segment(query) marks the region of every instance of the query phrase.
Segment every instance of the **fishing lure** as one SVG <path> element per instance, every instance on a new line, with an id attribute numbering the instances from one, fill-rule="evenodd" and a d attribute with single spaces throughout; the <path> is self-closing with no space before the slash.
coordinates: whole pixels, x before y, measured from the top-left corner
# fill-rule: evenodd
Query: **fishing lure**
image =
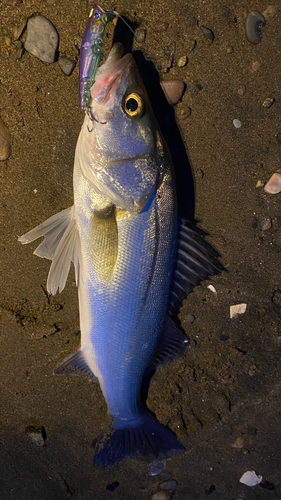
<path id="1" fill-rule="evenodd" d="M 80 54 L 80 105 L 85 111 L 88 107 L 90 96 L 90 90 L 95 80 L 95 77 L 98 66 L 105 29 L 108 23 L 112 21 L 119 14 L 115 11 L 107 11 L 101 8 L 98 4 L 94 4 L 92 9 L 91 9 L 87 25 L 83 36 Z"/>

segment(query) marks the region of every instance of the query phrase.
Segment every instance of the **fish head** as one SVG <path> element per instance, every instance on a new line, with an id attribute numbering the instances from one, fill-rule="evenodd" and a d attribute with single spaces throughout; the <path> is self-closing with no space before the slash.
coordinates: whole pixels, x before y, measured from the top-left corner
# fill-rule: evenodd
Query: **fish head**
<path id="1" fill-rule="evenodd" d="M 152 111 L 151 106 L 133 57 L 130 53 L 122 57 L 123 48 L 121 44 L 117 43 L 113 47 L 105 63 L 98 69 L 95 82 L 91 89 L 91 98 L 84 124 L 84 128 L 87 145 L 86 150 L 91 162 L 84 161 L 84 167 L 87 163 L 87 177 L 93 182 L 100 192 L 119 208 L 126 210 L 132 213 L 141 211 L 151 196 L 156 191 L 163 173 L 165 161 L 164 160 L 163 143 L 160 132 Z"/>

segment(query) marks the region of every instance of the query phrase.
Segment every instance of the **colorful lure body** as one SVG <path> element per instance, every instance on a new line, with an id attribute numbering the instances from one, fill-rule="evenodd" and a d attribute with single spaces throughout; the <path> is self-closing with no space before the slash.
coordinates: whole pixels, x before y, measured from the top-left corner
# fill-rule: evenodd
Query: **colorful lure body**
<path id="1" fill-rule="evenodd" d="M 91 10 L 86 28 L 83 36 L 80 54 L 80 105 L 84 110 L 88 107 L 90 98 L 90 90 L 95 80 L 95 77 L 98 66 L 105 29 L 108 23 L 114 19 L 118 15 L 116 11 L 104 11 L 98 4 L 94 4 Z"/>

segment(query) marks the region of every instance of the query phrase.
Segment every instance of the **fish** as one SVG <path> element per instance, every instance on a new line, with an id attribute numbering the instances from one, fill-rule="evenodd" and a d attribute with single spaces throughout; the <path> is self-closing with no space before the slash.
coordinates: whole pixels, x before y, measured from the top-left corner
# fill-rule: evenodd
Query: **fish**
<path id="1" fill-rule="evenodd" d="M 157 367 L 171 362 L 184 354 L 189 345 L 188 336 L 176 325 L 175 318 L 179 307 L 189 290 L 203 280 L 219 272 L 218 266 L 210 254 L 198 240 L 196 233 L 178 214 L 172 162 L 170 154 L 155 118 L 143 83 L 132 54 L 123 55 L 123 46 L 117 42 L 112 48 L 104 64 L 98 68 L 88 107 L 76 146 L 73 177 L 74 205 L 60 212 L 19 238 L 22 244 L 30 243 L 40 237 L 45 237 L 33 254 L 52 260 L 47 281 L 47 292 L 53 294 L 64 289 L 71 263 L 74 263 L 79 302 L 81 345 L 78 351 L 66 359 L 55 373 L 66 373 L 69 367 L 83 371 L 99 382 L 113 422 L 110 431 L 104 430 L 97 442 L 93 462 L 95 468 L 111 466 L 126 458 L 162 459 L 185 452 L 185 448 L 171 431 L 157 420 L 141 398 L 142 385 Z"/>
<path id="2" fill-rule="evenodd" d="M 90 12 L 86 28 L 83 35 L 80 52 L 80 62 L 79 66 L 80 80 L 80 105 L 83 110 L 87 108 L 90 98 L 90 91 L 94 81 L 100 58 L 101 51 L 105 29 L 108 23 L 114 20 L 118 14 L 116 11 L 106 11 L 97 4 L 94 4 Z"/>

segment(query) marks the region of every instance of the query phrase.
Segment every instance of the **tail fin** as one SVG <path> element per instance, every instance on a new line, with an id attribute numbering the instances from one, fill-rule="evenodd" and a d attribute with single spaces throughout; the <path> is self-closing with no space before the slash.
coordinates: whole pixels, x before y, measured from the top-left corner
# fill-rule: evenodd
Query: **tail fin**
<path id="1" fill-rule="evenodd" d="M 115 430 L 113 429 L 111 434 L 102 433 L 96 445 L 93 462 L 94 467 L 98 469 L 116 464 L 128 457 L 135 459 L 143 457 L 145 460 L 150 461 L 157 459 L 161 460 L 180 453 L 184 453 L 185 449 L 177 439 L 172 432 L 154 418 L 146 415 L 145 421 L 137 427 L 133 427 Z"/>

